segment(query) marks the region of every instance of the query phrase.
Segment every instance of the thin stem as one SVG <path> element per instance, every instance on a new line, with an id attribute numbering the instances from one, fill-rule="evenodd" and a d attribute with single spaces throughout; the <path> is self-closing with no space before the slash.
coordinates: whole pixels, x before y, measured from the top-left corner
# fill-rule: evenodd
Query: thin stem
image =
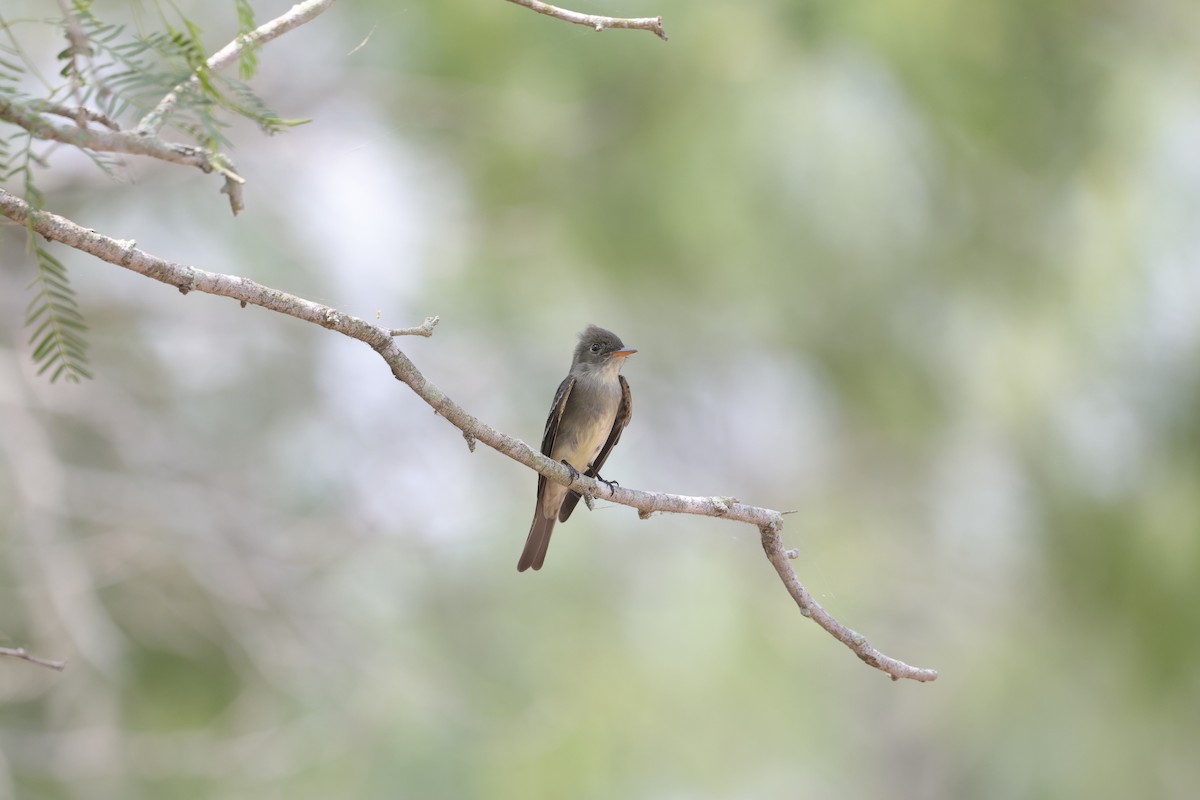
<path id="1" fill-rule="evenodd" d="M 509 0 L 507 1 L 547 16 L 571 23 L 591 27 L 599 33 L 609 28 L 622 29 L 637 29 L 650 31 L 664 41 L 668 41 L 661 16 L 644 18 L 620 18 L 586 14 L 562 8 L 537 0 Z"/>

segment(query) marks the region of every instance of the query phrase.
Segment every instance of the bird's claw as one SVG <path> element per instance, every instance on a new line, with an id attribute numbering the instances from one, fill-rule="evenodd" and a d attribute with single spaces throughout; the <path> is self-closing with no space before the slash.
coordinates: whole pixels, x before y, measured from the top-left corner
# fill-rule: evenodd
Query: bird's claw
<path id="1" fill-rule="evenodd" d="M 559 462 L 568 469 L 572 482 L 578 480 L 580 476 L 580 472 L 575 468 L 567 460 L 563 459 Z"/>

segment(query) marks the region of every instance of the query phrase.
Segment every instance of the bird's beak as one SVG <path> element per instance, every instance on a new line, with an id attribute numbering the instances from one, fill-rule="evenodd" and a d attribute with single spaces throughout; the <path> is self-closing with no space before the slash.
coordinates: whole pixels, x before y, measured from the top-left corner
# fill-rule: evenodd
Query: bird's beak
<path id="1" fill-rule="evenodd" d="M 612 357 L 625 358 L 629 356 L 638 352 L 636 348 L 624 348 L 624 349 L 616 351 L 612 353 Z"/>

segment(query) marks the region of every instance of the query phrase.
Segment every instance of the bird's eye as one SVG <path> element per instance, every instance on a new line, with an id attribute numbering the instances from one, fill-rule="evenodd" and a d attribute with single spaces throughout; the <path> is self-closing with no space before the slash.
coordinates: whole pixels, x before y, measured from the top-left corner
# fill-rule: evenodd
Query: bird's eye
<path id="1" fill-rule="evenodd" d="M 590 348 L 591 352 L 595 353 L 599 353 L 601 349 L 601 345 L 598 343 L 593 343 Z"/>

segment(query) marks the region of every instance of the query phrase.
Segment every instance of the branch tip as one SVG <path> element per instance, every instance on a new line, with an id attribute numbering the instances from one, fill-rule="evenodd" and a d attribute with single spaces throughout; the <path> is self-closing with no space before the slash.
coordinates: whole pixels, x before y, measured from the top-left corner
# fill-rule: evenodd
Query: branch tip
<path id="1" fill-rule="evenodd" d="M 730 496 L 721 496 L 711 498 L 712 505 L 719 515 L 723 515 L 727 514 L 731 511 L 732 507 L 739 502 L 738 498 Z"/>
<path id="2" fill-rule="evenodd" d="M 66 666 L 66 661 L 60 660 L 47 659 L 31 655 L 24 647 L 12 648 L 0 647 L 0 657 L 6 657 L 26 661 L 30 663 L 59 671 L 63 671 Z"/>
<path id="3" fill-rule="evenodd" d="M 393 337 L 411 335 L 427 337 L 432 337 L 434 329 L 440 321 L 440 317 L 436 315 L 427 317 L 421 325 L 409 328 L 389 329 L 389 334 Z"/>

